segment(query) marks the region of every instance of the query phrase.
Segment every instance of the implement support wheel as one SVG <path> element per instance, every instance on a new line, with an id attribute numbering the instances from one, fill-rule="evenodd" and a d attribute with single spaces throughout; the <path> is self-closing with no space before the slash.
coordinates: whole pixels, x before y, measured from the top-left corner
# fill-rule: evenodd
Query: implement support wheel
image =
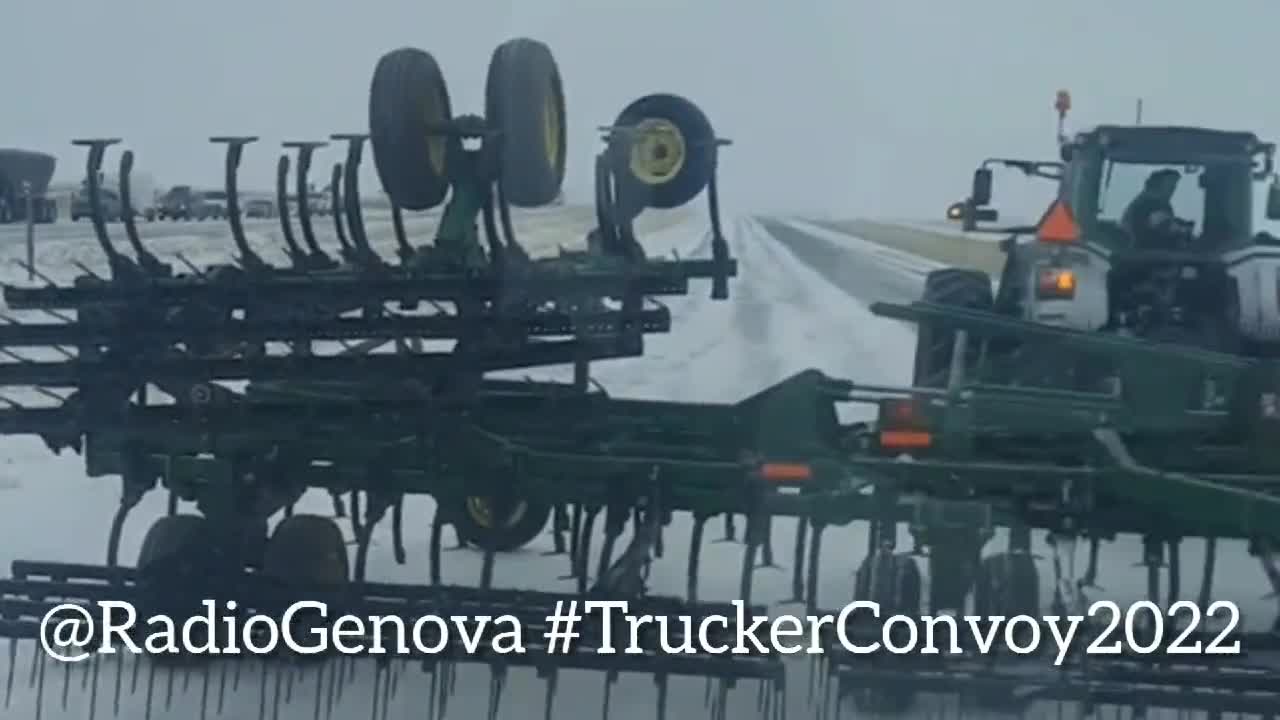
<path id="1" fill-rule="evenodd" d="M 554 201 L 559 195 L 566 169 L 566 138 L 565 103 L 560 73 L 551 51 L 544 43 L 526 38 L 516 38 L 503 43 L 493 52 L 487 74 L 485 117 L 487 124 L 502 132 L 502 185 L 505 198 L 510 205 L 528 208 L 544 206 Z"/>
<path id="2" fill-rule="evenodd" d="M 635 142 L 630 146 L 626 164 L 631 176 L 647 188 L 646 206 L 659 209 L 669 209 L 682 206 L 694 199 L 708 184 L 715 168 L 711 161 L 715 136 L 711 123 L 699 107 L 683 97 L 669 94 L 653 94 L 638 99 L 625 107 L 613 123 L 617 127 L 627 127 L 636 132 Z"/>
<path id="3" fill-rule="evenodd" d="M 286 582 L 307 586 L 341 586 L 350 580 L 350 568 L 346 542 L 338 525 L 330 518 L 315 515 L 297 514 L 284 519 L 276 527 L 266 545 L 262 570 L 264 575 Z"/>
<path id="4" fill-rule="evenodd" d="M 898 614 L 918 617 L 921 611 L 923 583 L 919 567 L 910 555 L 886 552 L 873 553 L 863 561 L 855 575 L 854 601 L 873 601 L 879 604 L 881 621 Z M 895 714 L 906 712 L 914 703 L 916 692 L 908 687 L 898 685 L 885 688 L 860 688 L 854 692 L 853 699 L 856 708 L 864 712 Z M 870 657 L 871 666 L 892 669 L 895 662 L 901 662 L 903 658 L 885 653 L 877 653 Z"/>
<path id="5" fill-rule="evenodd" d="M 974 595 L 974 614 L 981 616 L 999 615 L 1011 618 L 1019 615 L 1038 616 L 1040 612 L 1040 577 L 1033 557 L 1025 552 L 1002 552 L 983 558 L 977 574 Z M 1004 691 L 1000 692 L 980 692 L 972 699 L 979 708 L 1006 713 L 1023 713 L 1032 701 Z M 1017 640 L 1019 645 L 1026 646 L 1031 642 L 1025 635 Z"/>
<path id="6" fill-rule="evenodd" d="M 510 552 L 525 546 L 540 534 L 545 527 L 552 511 L 551 504 L 535 500 L 523 499 L 515 500 L 501 522 L 495 517 L 493 501 L 487 498 L 472 496 L 461 500 L 461 507 L 454 512 L 459 539 L 480 549 L 498 552 Z"/>
<path id="7" fill-rule="evenodd" d="M 220 605 L 216 593 L 220 572 L 228 569 L 221 565 L 216 546 L 212 541 L 210 523 L 204 516 L 180 514 L 160 517 L 152 525 L 144 536 L 136 564 L 141 600 L 140 615 L 167 615 L 180 623 L 187 617 L 204 613 L 200 603 L 207 599 L 213 599 L 216 607 Z M 181 664 L 198 662 L 202 655 L 180 653 L 174 654 L 160 653 L 150 656 L 158 662 Z M 203 627 L 197 624 L 192 639 L 195 645 L 204 644 Z"/>
<path id="8" fill-rule="evenodd" d="M 163 573 L 170 577 L 175 569 L 195 571 L 208 547 L 207 521 L 203 516 L 180 514 L 160 517 L 156 520 L 144 536 L 136 565 L 140 574 Z"/>
<path id="9" fill-rule="evenodd" d="M 370 89 L 369 108 L 370 139 L 379 178 L 385 191 L 402 208 L 418 211 L 434 208 L 444 200 L 449 186 L 446 170 L 449 143 L 457 141 L 430 131 L 432 126 L 443 126 L 453 120 L 451 104 L 446 84 L 438 64 L 429 53 L 415 48 L 399 48 L 382 56 L 375 69 Z"/>

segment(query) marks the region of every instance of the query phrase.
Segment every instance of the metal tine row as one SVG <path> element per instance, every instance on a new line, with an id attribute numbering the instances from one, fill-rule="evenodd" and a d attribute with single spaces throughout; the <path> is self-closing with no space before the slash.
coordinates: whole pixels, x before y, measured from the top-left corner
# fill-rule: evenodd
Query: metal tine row
<path id="1" fill-rule="evenodd" d="M 285 707 L 293 708 L 311 704 L 315 720 L 353 716 L 350 703 L 369 702 L 369 720 L 386 720 L 402 686 L 426 692 L 414 694 L 413 705 L 426 708 L 426 718 L 446 720 L 451 703 L 458 695 L 458 665 L 486 663 L 489 673 L 485 718 L 497 720 L 513 668 L 530 668 L 545 687 L 541 716 L 546 720 L 554 718 L 561 671 L 574 669 L 533 660 L 530 654 L 511 656 L 512 661 L 488 662 L 472 658 L 432 657 L 405 659 L 380 658 L 369 664 L 355 658 L 326 656 L 293 663 L 280 663 L 264 657 L 254 669 L 243 657 L 196 665 L 151 658 L 95 655 L 83 664 L 63 663 L 60 681 L 50 676 L 52 662 L 37 650 L 31 662 L 26 686 L 35 692 L 35 717 L 39 719 L 57 698 L 67 711 L 75 671 L 79 673 L 78 691 L 89 696 L 89 719 L 108 715 L 97 708 L 110 692 L 111 717 L 121 717 L 125 697 L 143 697 L 143 718 L 150 719 L 157 710 L 172 711 L 176 694 L 199 690 L 199 718 L 231 716 L 240 719 L 279 720 Z M 786 716 L 786 682 L 775 661 L 774 670 L 756 677 L 705 678 L 704 705 L 713 720 L 727 719 L 729 694 L 744 680 L 757 682 L 756 716 L 765 720 L 783 720 Z M 656 720 L 669 718 L 671 680 L 680 673 L 625 668 L 604 670 L 600 702 L 601 720 L 610 719 L 613 693 L 623 674 L 648 674 L 655 686 L 654 711 Z M 244 707 L 233 707 L 234 698 L 252 698 L 250 684 L 257 680 L 256 712 L 246 716 Z M 4 707 L 11 707 L 16 677 L 16 664 L 11 664 L 7 676 Z M 414 668 L 428 676 L 426 684 L 404 676 Z M 366 697 L 354 700 L 361 685 L 369 689 Z M 18 659 L 16 651 L 10 650 L 11 663 Z M 372 670 L 372 683 L 363 683 Z"/>
<path id="2" fill-rule="evenodd" d="M 161 262 L 142 242 L 136 226 L 130 180 L 134 162 L 134 153 L 127 149 L 121 157 L 119 174 L 123 222 L 128 243 L 136 259 L 131 260 L 118 250 L 107 231 L 101 193 L 101 173 L 107 148 L 122 142 L 119 138 L 90 138 L 73 140 L 74 145 L 87 147 L 86 182 L 95 237 L 107 260 L 112 279 L 120 281 L 174 276 L 172 266 Z M 291 163 L 287 153 L 282 155 L 278 164 L 275 198 L 286 252 L 294 271 L 334 270 L 339 266 L 320 246 L 315 235 L 309 199 L 309 172 L 315 150 L 329 145 L 323 141 L 285 141 L 282 146 L 299 152 L 295 180 L 299 225 L 305 249 L 297 243 L 289 208 L 288 177 Z M 354 269 L 372 269 L 386 265 L 369 244 L 361 209 L 359 182 L 359 169 L 367 134 L 337 133 L 330 139 L 346 141 L 348 147 L 345 163 L 334 163 L 332 189 L 334 228 L 343 259 Z M 249 244 L 243 228 L 238 189 L 238 172 L 245 146 L 258 141 L 256 136 L 214 136 L 209 141 L 226 146 L 224 183 L 227 200 L 227 217 L 236 253 L 235 263 L 246 271 L 277 272 L 281 270 L 264 261 Z M 403 263 L 414 254 L 405 234 L 402 209 L 392 204 L 393 223 L 399 256 Z M 191 266 L 194 273 L 204 273 Z"/>

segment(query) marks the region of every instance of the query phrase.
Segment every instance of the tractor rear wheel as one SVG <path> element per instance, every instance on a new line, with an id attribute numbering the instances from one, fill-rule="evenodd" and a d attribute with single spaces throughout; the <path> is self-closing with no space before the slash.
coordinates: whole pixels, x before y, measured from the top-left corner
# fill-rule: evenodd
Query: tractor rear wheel
<path id="1" fill-rule="evenodd" d="M 387 52 L 377 63 L 370 88 L 369 109 L 370 140 L 377 172 L 384 189 L 395 203 L 405 209 L 419 211 L 435 207 L 445 199 L 449 185 L 446 166 L 449 149 L 457 140 L 431 132 L 431 126 L 443 126 L 453 120 L 450 98 L 445 80 L 437 62 L 428 52 L 406 47 Z"/>
<path id="2" fill-rule="evenodd" d="M 991 311 L 994 301 L 989 274 L 979 270 L 964 268 L 947 268 L 930 272 L 926 278 L 922 302 L 970 310 Z M 918 387 L 944 387 L 949 376 L 955 332 L 944 325 L 923 322 L 918 325 L 913 384 Z M 967 364 L 976 359 L 978 351 L 976 342 L 968 346 Z"/>
<path id="3" fill-rule="evenodd" d="M 493 52 L 487 74 L 485 121 L 502 132 L 502 188 L 506 201 L 516 207 L 532 208 L 551 204 L 559 196 L 566 170 L 566 111 L 561 76 L 549 46 L 528 38 L 514 38 L 503 43 Z"/>
<path id="4" fill-rule="evenodd" d="M 920 616 L 922 597 L 922 579 L 919 567 L 910 555 L 881 551 L 868 556 L 860 565 L 855 575 L 854 601 L 875 601 L 879 606 L 881 622 L 895 615 L 905 615 L 914 618 Z M 861 688 L 854 691 L 853 701 L 856 708 L 869 713 L 902 713 L 910 709 L 916 697 L 915 691 L 905 686 L 894 686 L 886 688 Z M 885 653 L 876 653 L 871 659 L 873 667 L 882 662 L 887 670 L 903 658 Z M 910 658 L 915 654 L 909 653 L 905 657 Z"/>
<path id="5" fill-rule="evenodd" d="M 495 517 L 494 503 L 491 499 L 477 496 L 464 498 L 454 513 L 459 540 L 483 550 L 491 550 L 495 552 L 509 552 L 522 548 L 538 536 L 544 530 L 553 509 L 549 503 L 528 499 L 516 500 L 502 518 Z"/>

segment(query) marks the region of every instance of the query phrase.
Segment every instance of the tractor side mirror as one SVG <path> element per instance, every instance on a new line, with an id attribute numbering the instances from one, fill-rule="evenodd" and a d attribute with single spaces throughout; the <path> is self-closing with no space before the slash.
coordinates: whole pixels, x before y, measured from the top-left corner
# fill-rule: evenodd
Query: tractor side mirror
<path id="1" fill-rule="evenodd" d="M 1280 182 L 1274 178 L 1268 188 L 1266 206 L 1266 218 L 1269 220 L 1280 220 Z"/>
<path id="2" fill-rule="evenodd" d="M 991 200 L 993 172 L 987 168 L 980 168 L 974 172 L 970 200 L 973 206 L 983 206 L 989 204 Z"/>

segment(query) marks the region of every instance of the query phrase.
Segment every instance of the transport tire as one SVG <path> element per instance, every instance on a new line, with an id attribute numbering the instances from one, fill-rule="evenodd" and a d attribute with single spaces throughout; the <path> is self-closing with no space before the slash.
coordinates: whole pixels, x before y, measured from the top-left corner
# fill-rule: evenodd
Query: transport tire
<path id="1" fill-rule="evenodd" d="M 276 527 L 266 544 L 263 560 L 262 571 L 264 575 L 288 583 L 294 583 L 308 587 L 345 585 L 351 579 L 350 562 L 345 539 L 338 525 L 330 518 L 316 515 L 298 514 L 283 519 Z"/>
<path id="2" fill-rule="evenodd" d="M 992 310 L 994 300 L 989 276 L 983 271 L 964 268 L 947 268 L 930 272 L 926 278 L 922 301 L 927 303 L 988 312 Z M 945 387 L 949 374 L 955 333 L 948 328 L 922 322 L 918 326 L 913 382 L 916 387 Z M 970 361 L 976 360 L 979 348 L 977 343 L 969 343 Z"/>
<path id="3" fill-rule="evenodd" d="M 499 45 L 491 57 L 486 80 L 485 121 L 502 132 L 502 189 L 507 202 L 515 207 L 532 208 L 551 204 L 559 196 L 566 169 L 566 118 L 564 94 L 558 66 L 548 46 L 530 38 L 514 38 Z"/>
<path id="4" fill-rule="evenodd" d="M 1033 557 L 1025 553 L 1001 552 L 982 559 L 976 578 L 974 598 L 974 612 L 978 615 L 1002 615 L 1011 617 L 1022 614 L 1034 616 L 1040 614 L 1040 577 Z"/>
<path id="5" fill-rule="evenodd" d="M 446 83 L 436 60 L 427 52 L 415 48 L 403 47 L 387 53 L 377 62 L 370 87 L 369 106 L 370 138 L 377 172 L 384 189 L 396 204 L 405 209 L 420 211 L 435 207 L 443 201 L 448 190 L 446 163 L 450 147 L 459 141 L 442 135 L 431 135 L 428 131 L 430 125 L 443 125 L 454 119 Z"/>
<path id="6" fill-rule="evenodd" d="M 185 555 L 199 556 L 201 547 L 205 544 L 208 522 L 203 516 L 180 514 L 158 518 L 145 534 L 136 565 L 139 572 L 146 573 Z"/>
<path id="7" fill-rule="evenodd" d="M 881 621 L 898 614 L 919 618 L 921 610 L 923 581 L 919 567 L 911 555 L 886 552 L 877 552 L 864 559 L 856 571 L 853 600 L 879 603 Z M 917 694 L 907 686 L 861 688 L 853 691 L 853 701 L 856 708 L 864 712 L 894 714 L 906 712 L 914 703 Z M 871 655 L 872 668 L 878 667 L 880 663 L 887 669 L 903 658 L 885 653 Z"/>
<path id="8" fill-rule="evenodd" d="M 145 616 L 160 614 L 169 616 L 180 624 L 188 617 L 205 613 L 200 603 L 206 599 L 219 600 L 216 593 L 219 559 L 209 538 L 209 521 L 201 515 L 179 514 L 159 517 L 145 534 L 136 563 L 140 601 L 139 614 Z M 181 652 L 152 654 L 152 658 L 162 663 L 185 664 L 200 662 L 202 655 Z M 205 641 L 202 628 L 193 628 L 195 635 L 192 639 L 197 646 Z M 226 626 L 219 622 L 215 626 L 220 629 Z"/>
<path id="9" fill-rule="evenodd" d="M 710 121 L 697 105 L 682 97 L 669 94 L 653 94 L 638 99 L 624 108 L 615 121 L 614 126 L 636 128 L 642 131 L 633 145 L 625 161 L 633 176 L 649 189 L 646 205 L 653 208 L 668 209 L 682 206 L 695 198 L 707 185 L 715 168 L 711 161 L 715 134 Z"/>
<path id="10" fill-rule="evenodd" d="M 1040 577 L 1033 557 L 1026 553 L 1001 552 L 984 558 L 977 573 L 974 596 L 974 614 L 980 616 L 998 615 L 1011 618 L 1021 615 L 1036 617 L 1041 614 L 1040 589 Z M 974 704 L 986 710 L 1020 714 L 1033 702 L 1006 691 L 980 692 L 973 697 Z M 1019 646 L 1027 647 L 1032 639 L 1025 634 L 1016 640 Z"/>
<path id="11" fill-rule="evenodd" d="M 486 498 L 473 496 L 464 499 L 454 513 L 459 540 L 482 550 L 491 550 L 495 552 L 509 552 L 522 548 L 538 536 L 545 528 L 552 511 L 551 505 L 540 501 L 525 499 L 518 500 L 503 522 L 495 523 L 492 510 L 492 503 Z"/>

